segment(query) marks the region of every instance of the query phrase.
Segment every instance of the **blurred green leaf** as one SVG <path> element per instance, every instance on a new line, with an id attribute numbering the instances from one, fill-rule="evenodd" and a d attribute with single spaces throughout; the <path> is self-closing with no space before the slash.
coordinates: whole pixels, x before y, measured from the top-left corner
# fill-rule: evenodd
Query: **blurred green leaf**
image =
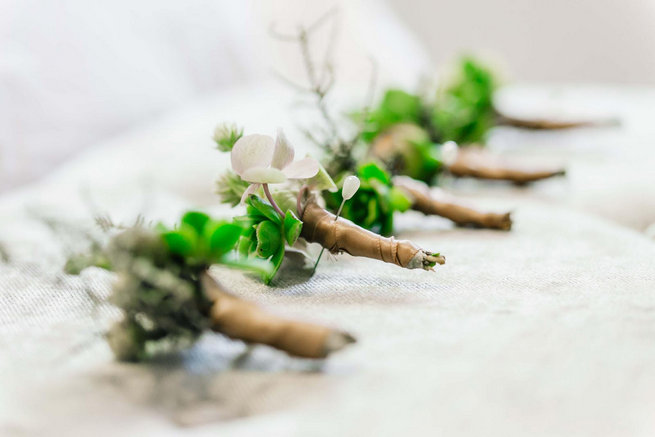
<path id="1" fill-rule="evenodd" d="M 208 215 L 204 213 L 196 211 L 190 211 L 185 213 L 180 222 L 194 228 L 197 234 L 202 234 L 204 228 L 206 224 L 210 219 Z"/>
<path id="2" fill-rule="evenodd" d="M 163 233 L 162 236 L 170 251 L 175 254 L 185 257 L 191 256 L 195 254 L 197 245 L 198 237 L 195 229 L 186 223 L 182 223 L 178 229 Z"/>
<path id="3" fill-rule="evenodd" d="M 412 202 L 407 196 L 404 192 L 396 187 L 392 187 L 389 191 L 389 195 L 390 203 L 392 210 L 397 211 L 403 212 L 408 210 L 411 206 Z"/>
<path id="4" fill-rule="evenodd" d="M 487 133 L 493 126 L 495 122 L 495 113 L 493 105 L 493 96 L 497 86 L 497 81 L 492 71 L 480 62 L 470 57 L 465 57 L 460 60 L 456 77 L 452 82 L 438 93 L 431 116 L 431 120 L 435 133 L 436 138 L 439 142 L 452 141 L 463 144 L 481 142 L 485 140 Z"/>
<path id="5" fill-rule="evenodd" d="M 229 223 L 225 223 L 223 224 L 219 224 L 213 231 L 209 239 L 209 247 L 212 254 L 217 255 L 223 255 L 233 250 L 243 231 L 243 228 L 237 224 Z"/>
<path id="6" fill-rule="evenodd" d="M 386 185 L 389 185 L 391 181 L 389 174 L 376 163 L 371 162 L 360 166 L 358 169 L 358 175 L 361 179 L 369 181 L 372 179 L 375 179 Z"/>

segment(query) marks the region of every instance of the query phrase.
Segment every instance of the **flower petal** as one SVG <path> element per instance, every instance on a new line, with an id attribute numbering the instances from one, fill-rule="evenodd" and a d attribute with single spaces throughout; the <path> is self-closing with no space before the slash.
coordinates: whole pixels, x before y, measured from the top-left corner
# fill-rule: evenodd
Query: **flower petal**
<path id="1" fill-rule="evenodd" d="M 277 137 L 275 141 L 275 147 L 272 160 L 272 167 L 282 169 L 288 165 L 293 161 L 294 155 L 294 149 L 289 143 L 285 135 L 281 129 L 278 132 Z"/>
<path id="2" fill-rule="evenodd" d="M 287 178 L 284 173 L 280 170 L 275 168 L 269 167 L 263 167 L 255 167 L 245 170 L 241 176 L 243 180 L 253 183 L 280 183 L 285 182 Z"/>
<path id="3" fill-rule="evenodd" d="M 319 163 L 313 158 L 308 157 L 298 161 L 293 162 L 287 166 L 282 170 L 288 179 L 303 179 L 310 178 L 314 176 L 318 173 L 319 169 Z"/>
<path id="4" fill-rule="evenodd" d="M 243 204 L 251 194 L 255 194 L 260 187 L 262 185 L 260 184 L 254 183 L 256 184 L 249 185 L 247 189 L 244 192 L 240 201 L 240 204 Z"/>
<path id="5" fill-rule="evenodd" d="M 273 159 L 274 145 L 274 141 L 272 137 L 264 135 L 253 134 L 241 137 L 235 144 L 231 153 L 231 161 L 233 170 L 241 177 L 246 170 L 255 167 L 268 167 Z"/>

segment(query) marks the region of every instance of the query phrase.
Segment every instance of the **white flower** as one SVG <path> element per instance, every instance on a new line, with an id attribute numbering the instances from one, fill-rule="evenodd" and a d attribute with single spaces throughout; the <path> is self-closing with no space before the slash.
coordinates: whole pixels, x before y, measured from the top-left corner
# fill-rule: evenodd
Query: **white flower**
<path id="1" fill-rule="evenodd" d="M 253 184 L 245 191 L 242 200 L 257 190 L 261 184 L 282 183 L 289 179 L 306 179 L 315 176 L 319 170 L 319 164 L 315 159 L 308 157 L 294 162 L 294 149 L 288 142 L 281 129 L 275 140 L 271 136 L 254 134 L 241 137 L 232 148 L 231 157 L 232 168 L 242 179 Z"/>
<path id="2" fill-rule="evenodd" d="M 443 163 L 447 166 L 449 166 L 455 163 L 459 150 L 458 145 L 453 141 L 448 141 L 441 146 L 441 159 Z"/>
<path id="3" fill-rule="evenodd" d="M 353 197 L 355 193 L 356 193 L 360 186 L 360 180 L 355 176 L 352 175 L 347 177 L 344 181 L 342 191 L 342 196 L 344 200 L 348 200 Z"/>

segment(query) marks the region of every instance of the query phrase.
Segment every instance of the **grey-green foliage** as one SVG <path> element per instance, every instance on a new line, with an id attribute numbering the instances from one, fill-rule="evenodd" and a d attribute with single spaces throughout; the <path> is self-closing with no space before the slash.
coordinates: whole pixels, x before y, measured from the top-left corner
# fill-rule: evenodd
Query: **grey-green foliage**
<path id="1" fill-rule="evenodd" d="M 114 325 L 107 336 L 109 344 L 118 359 L 136 361 L 145 359 L 156 351 L 170 349 L 190 344 L 210 325 L 206 312 L 210 304 L 199 287 L 198 276 L 207 267 L 200 264 L 190 265 L 182 259 L 169 251 L 164 241 L 158 233 L 144 228 L 132 228 L 113 238 L 106 251 L 113 270 L 119 275 L 113 286 L 110 302 L 121 308 L 124 314 L 123 321 Z"/>
<path id="2" fill-rule="evenodd" d="M 219 150 L 225 152 L 230 152 L 234 146 L 234 145 L 243 135 L 243 128 L 238 127 L 236 124 L 223 123 L 223 124 L 218 125 L 215 129 L 213 138 L 216 143 Z"/>
<path id="3" fill-rule="evenodd" d="M 243 195 L 243 194 L 250 184 L 247 182 L 242 180 L 237 174 L 230 170 L 228 170 L 221 175 L 216 184 L 216 192 L 219 196 L 222 203 L 230 204 L 231 206 L 235 206 L 239 204 Z"/>

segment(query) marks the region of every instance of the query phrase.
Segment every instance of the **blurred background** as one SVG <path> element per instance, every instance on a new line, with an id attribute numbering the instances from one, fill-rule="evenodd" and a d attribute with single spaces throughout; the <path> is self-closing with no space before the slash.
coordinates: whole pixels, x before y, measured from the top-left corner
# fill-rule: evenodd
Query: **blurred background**
<path id="1" fill-rule="evenodd" d="M 652 25 L 655 18 L 655 1 L 639 0 L 624 2 L 605 0 L 555 1 L 520 0 L 434 0 L 277 1 L 157 0 L 94 2 L 79 0 L 0 0 L 0 192 L 42 177 L 81 150 L 173 110 L 214 94 L 275 80 L 274 70 L 294 79 L 303 76 L 297 49 L 273 40 L 269 32 L 272 24 L 281 32 L 294 31 L 299 23 L 309 23 L 336 5 L 340 15 L 334 52 L 337 59 L 339 84 L 357 87 L 370 80 L 370 56 L 378 62 L 381 82 L 415 86 L 420 75 L 430 75 L 459 52 L 472 50 L 500 60 L 512 81 L 529 82 L 652 84 L 655 80 L 655 32 Z M 322 50 L 328 50 L 332 33 L 325 35 Z"/>

